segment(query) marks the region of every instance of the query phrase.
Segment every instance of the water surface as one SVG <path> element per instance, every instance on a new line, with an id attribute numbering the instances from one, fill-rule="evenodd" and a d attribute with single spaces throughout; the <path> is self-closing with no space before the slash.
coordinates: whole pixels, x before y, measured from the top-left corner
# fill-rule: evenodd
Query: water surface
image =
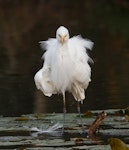
<path id="1" fill-rule="evenodd" d="M 10 1 L 0 1 L 0 115 L 9 116 L 13 116 L 30 113 L 51 112 L 62 112 L 62 96 L 60 95 L 49 98 L 45 97 L 41 92 L 36 89 L 33 79 L 35 74 L 42 66 L 43 61 L 41 59 L 43 52 L 39 46 L 39 41 L 48 39 L 50 37 L 54 37 L 56 29 L 61 25 L 66 26 L 70 31 L 71 36 L 80 34 L 85 38 L 89 38 L 95 43 L 93 51 L 89 52 L 95 63 L 91 65 L 92 69 L 92 81 L 86 92 L 86 99 L 81 107 L 82 107 L 82 112 L 92 109 L 126 108 L 129 104 L 129 68 L 128 70 L 129 62 L 129 15 L 128 2 L 125 6 L 121 1 L 121 3 L 106 1 L 98 2 L 85 0 L 81 3 L 79 0 L 73 1 L 64 0 L 60 1 L 59 0 L 51 1 L 20 1 L 20 0 L 12 2 Z M 76 112 L 76 102 L 68 92 L 66 96 L 67 100 L 67 108 L 68 112 Z"/>

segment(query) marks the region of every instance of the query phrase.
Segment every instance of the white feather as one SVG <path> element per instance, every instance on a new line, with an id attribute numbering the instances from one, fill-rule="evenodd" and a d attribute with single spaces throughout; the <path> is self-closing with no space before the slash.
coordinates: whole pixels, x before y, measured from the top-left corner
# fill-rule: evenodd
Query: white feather
<path id="1" fill-rule="evenodd" d="M 44 60 L 44 64 L 42 69 L 35 75 L 35 81 L 37 88 L 41 90 L 46 96 L 50 96 L 59 92 L 63 93 L 63 92 L 67 91 L 71 92 L 76 100 L 79 101 L 85 99 L 85 90 L 88 86 L 90 81 L 91 81 L 91 69 L 88 63 L 91 59 L 88 55 L 87 53 L 87 49 L 91 50 L 93 46 L 93 42 L 89 41 L 91 40 L 84 39 L 80 36 L 75 36 L 69 39 L 69 34 L 67 29 L 63 27 L 60 27 L 57 31 L 56 38 L 57 39 L 53 38 L 46 40 L 48 41 L 41 41 L 40 43 L 42 48 L 46 50 L 45 54 L 43 56 Z M 66 37 L 65 42 L 63 45 L 60 41 L 60 36 L 65 37 Z"/>
<path id="2" fill-rule="evenodd" d="M 41 134 L 44 134 L 48 133 L 52 135 L 53 133 L 54 136 L 57 135 L 59 136 L 59 132 L 58 129 L 62 128 L 62 124 L 58 123 L 57 123 L 52 126 L 47 127 L 49 128 L 44 129 L 40 129 L 36 127 L 33 127 L 31 128 L 32 134 L 31 133 L 32 137 L 36 137 Z"/>

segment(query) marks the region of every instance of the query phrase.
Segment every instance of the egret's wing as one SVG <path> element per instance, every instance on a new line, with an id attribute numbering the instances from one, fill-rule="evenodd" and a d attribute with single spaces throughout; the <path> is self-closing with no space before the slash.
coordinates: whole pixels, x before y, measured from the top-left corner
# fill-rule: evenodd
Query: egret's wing
<path id="1" fill-rule="evenodd" d="M 36 86 L 37 86 L 37 89 L 41 90 L 44 94 L 45 95 L 50 97 L 52 94 L 56 94 L 57 92 L 57 91 L 51 79 L 51 72 L 52 60 L 54 52 L 56 46 L 57 40 L 53 38 L 51 38 L 46 41 L 41 41 L 39 42 L 42 49 L 46 50 L 46 51 L 43 56 L 44 60 L 44 64 L 42 69 L 39 70 L 36 74 L 34 78 Z"/>
<path id="2" fill-rule="evenodd" d="M 91 59 L 88 55 L 87 53 L 87 49 L 89 49 L 91 50 L 93 46 L 93 42 L 92 42 L 89 40 L 84 39 L 80 36 L 73 36 L 69 41 L 69 52 L 74 63 L 73 78 L 71 89 L 71 91 L 76 100 L 81 100 L 85 99 L 85 93 L 84 89 L 86 89 L 88 87 L 89 83 L 91 80 L 90 78 L 91 74 L 91 69 L 88 63 Z"/>
<path id="3" fill-rule="evenodd" d="M 79 36 L 75 36 L 71 38 L 70 37 L 70 41 L 75 43 L 76 45 L 77 46 L 86 47 L 84 48 L 92 50 L 94 44 L 91 40 L 82 38 L 81 35 L 77 35 Z"/>
<path id="4" fill-rule="evenodd" d="M 86 39 L 82 38 L 79 34 L 78 36 L 75 36 L 69 39 L 69 45 L 71 50 L 72 48 L 72 53 L 75 53 L 76 55 L 76 57 L 80 57 L 84 59 L 88 62 L 89 60 L 89 62 L 93 62 L 93 60 L 88 56 L 87 52 L 88 48 L 90 50 L 92 50 L 94 43 L 88 39 Z"/>
<path id="5" fill-rule="evenodd" d="M 37 72 L 34 78 L 34 79 L 37 89 L 41 90 L 44 94 L 45 96 L 49 96 L 49 98 L 52 94 L 56 94 L 57 92 L 51 80 L 50 75 L 50 68 L 47 66 L 45 66 Z"/>
<path id="6" fill-rule="evenodd" d="M 42 57 L 45 61 L 46 64 L 51 67 L 51 66 L 53 62 L 53 57 L 56 50 L 57 44 L 57 40 L 54 38 L 50 38 L 46 41 L 41 41 L 39 42 L 42 49 L 45 50 L 46 50 L 46 51 Z"/>
<path id="7" fill-rule="evenodd" d="M 79 61 L 77 61 L 75 65 L 74 71 L 73 74 L 71 89 L 71 91 L 75 99 L 79 101 L 82 100 L 86 99 L 85 98 L 85 88 L 86 90 L 88 86 L 90 81 L 91 81 L 91 69 L 88 63 Z"/>
<path id="8" fill-rule="evenodd" d="M 74 96 L 75 100 L 80 101 L 85 99 L 85 93 L 84 89 L 81 85 L 81 83 L 79 83 L 77 81 L 73 82 L 73 83 L 71 87 L 71 91 L 73 96 Z"/>
<path id="9" fill-rule="evenodd" d="M 57 41 L 55 38 L 49 38 L 49 39 L 45 41 L 41 41 L 39 42 L 42 49 L 44 50 L 48 50 L 53 49 L 53 45 L 54 47 Z"/>

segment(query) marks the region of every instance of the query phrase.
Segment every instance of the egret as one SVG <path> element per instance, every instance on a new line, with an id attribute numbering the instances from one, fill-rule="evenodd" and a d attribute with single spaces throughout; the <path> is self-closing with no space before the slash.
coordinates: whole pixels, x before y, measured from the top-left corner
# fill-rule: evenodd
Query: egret
<path id="1" fill-rule="evenodd" d="M 46 50 L 46 51 L 43 56 L 44 61 L 43 66 L 35 75 L 34 79 L 37 89 L 41 90 L 42 91 L 44 95 L 49 97 L 53 94 L 61 93 L 63 96 L 63 110 L 64 114 L 63 129 L 64 132 L 64 126 L 66 110 L 66 106 L 65 93 L 67 91 L 71 92 L 73 96 L 77 102 L 77 109 L 80 116 L 81 116 L 80 107 L 80 101 L 83 101 L 85 98 L 85 91 L 87 88 L 91 79 L 91 69 L 89 63 L 93 60 L 88 56 L 87 51 L 89 49 L 91 50 L 93 46 L 93 42 L 87 39 L 83 39 L 80 35 L 74 36 L 71 38 L 69 37 L 69 33 L 68 29 L 63 26 L 61 26 L 57 29 L 56 34 L 56 38 L 50 38 L 46 41 L 40 41 L 41 48 Z M 81 122 L 82 124 L 82 119 Z"/>

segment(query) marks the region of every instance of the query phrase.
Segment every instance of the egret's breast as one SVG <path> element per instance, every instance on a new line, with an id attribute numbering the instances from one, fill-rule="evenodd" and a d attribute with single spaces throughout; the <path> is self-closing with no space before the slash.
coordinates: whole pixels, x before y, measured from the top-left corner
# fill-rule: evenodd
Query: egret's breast
<path id="1" fill-rule="evenodd" d="M 66 49 L 64 50 L 58 51 L 58 53 L 56 53 L 55 58 L 56 58 L 52 65 L 52 79 L 54 84 L 57 89 L 58 90 L 60 91 L 68 89 L 71 83 L 72 77 L 73 67 L 72 69 L 73 65 L 73 64 L 69 54 L 67 50 Z"/>

